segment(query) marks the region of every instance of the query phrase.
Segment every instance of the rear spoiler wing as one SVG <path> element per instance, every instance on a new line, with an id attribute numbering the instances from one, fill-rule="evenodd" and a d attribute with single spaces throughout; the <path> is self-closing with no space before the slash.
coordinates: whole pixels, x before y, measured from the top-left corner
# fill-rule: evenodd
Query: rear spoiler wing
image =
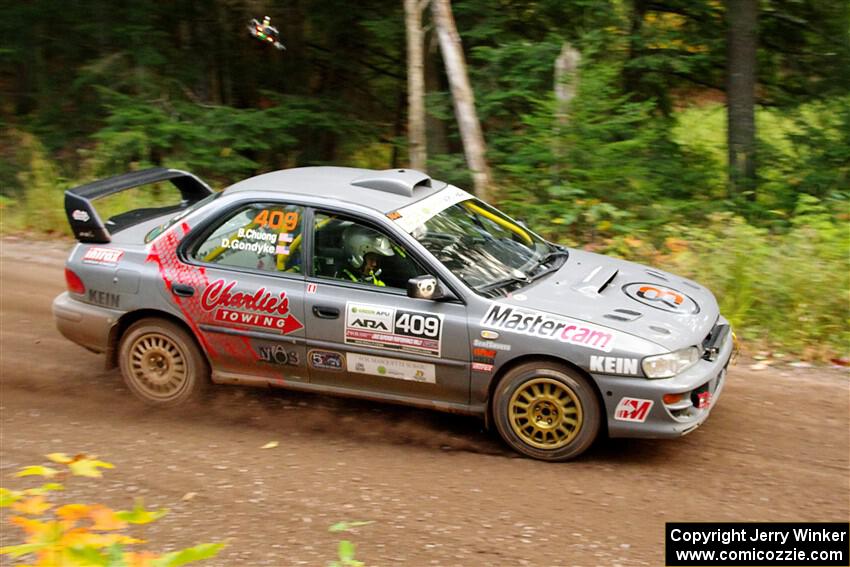
<path id="1" fill-rule="evenodd" d="M 111 241 L 110 228 L 114 231 L 165 213 L 182 209 L 210 195 L 214 192 L 204 181 L 192 174 L 181 170 L 164 168 L 152 168 L 115 176 L 76 187 L 65 192 L 65 208 L 67 217 L 76 239 L 84 243 L 107 243 Z M 181 192 L 182 202 L 175 207 L 167 208 L 143 209 L 120 215 L 104 223 L 92 205 L 94 200 L 140 186 L 168 180 Z"/>

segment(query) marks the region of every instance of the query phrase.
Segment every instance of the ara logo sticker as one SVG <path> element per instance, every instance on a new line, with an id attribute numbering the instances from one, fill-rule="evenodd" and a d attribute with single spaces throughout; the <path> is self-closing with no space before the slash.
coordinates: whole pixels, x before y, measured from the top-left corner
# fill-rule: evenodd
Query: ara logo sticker
<path id="1" fill-rule="evenodd" d="M 638 360 L 633 358 L 623 358 L 591 355 L 590 360 L 590 372 L 600 372 L 608 374 L 634 375 L 638 375 Z"/>
<path id="2" fill-rule="evenodd" d="M 82 222 L 87 222 L 90 220 L 90 216 L 85 210 L 77 209 L 72 212 L 72 217 L 75 221 Z"/>
<path id="3" fill-rule="evenodd" d="M 87 250 L 82 259 L 84 263 L 100 264 L 107 265 L 113 265 L 117 264 L 124 254 L 124 251 L 115 249 L 95 247 L 92 247 Z"/>
<path id="4" fill-rule="evenodd" d="M 659 285 L 643 283 L 632 283 L 623 287 L 624 293 L 631 298 L 644 304 L 657 309 L 680 314 L 694 314 L 699 312 L 699 308 L 695 301 L 686 295 L 676 290 Z"/>
<path id="5" fill-rule="evenodd" d="M 245 326 L 261 327 L 276 330 L 286 334 L 299 330 L 304 326 L 289 312 L 289 300 L 285 291 L 281 291 L 276 295 L 262 287 L 255 292 L 234 291 L 238 281 L 227 282 L 222 278 L 208 285 L 201 298 L 201 306 L 205 311 L 212 312 L 215 321 Z"/>
<path id="6" fill-rule="evenodd" d="M 398 309 L 389 307 L 348 302 L 346 311 L 345 343 L 440 357 L 441 345 L 442 315 Z"/>
<path id="7" fill-rule="evenodd" d="M 550 314 L 497 303 L 493 303 L 481 321 L 482 326 L 573 344 L 607 352 L 613 349 L 616 334 L 607 328 L 564 317 L 555 316 Z"/>
<path id="8" fill-rule="evenodd" d="M 615 410 L 614 417 L 615 420 L 641 423 L 645 422 L 653 405 L 653 400 L 638 399 L 625 397 L 620 400 Z"/>

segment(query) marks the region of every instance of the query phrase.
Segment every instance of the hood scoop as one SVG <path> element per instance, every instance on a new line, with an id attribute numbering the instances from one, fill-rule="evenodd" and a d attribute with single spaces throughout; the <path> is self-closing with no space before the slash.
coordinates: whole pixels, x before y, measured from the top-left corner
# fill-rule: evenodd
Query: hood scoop
<path id="1" fill-rule="evenodd" d="M 598 266 L 593 270 L 578 283 L 571 288 L 576 291 L 590 297 L 598 296 L 612 282 L 619 272 L 616 268 L 602 266 Z"/>
<path id="2" fill-rule="evenodd" d="M 604 315 L 605 318 L 611 319 L 624 322 L 632 322 L 637 320 L 641 318 L 643 314 L 639 312 L 632 310 L 619 308 L 621 309 L 614 309 L 613 312 Z"/>

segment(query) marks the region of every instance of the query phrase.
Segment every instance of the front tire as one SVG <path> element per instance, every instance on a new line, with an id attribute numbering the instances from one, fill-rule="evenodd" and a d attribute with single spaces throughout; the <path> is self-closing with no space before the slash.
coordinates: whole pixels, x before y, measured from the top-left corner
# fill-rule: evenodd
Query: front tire
<path id="1" fill-rule="evenodd" d="M 132 324 L 125 332 L 120 343 L 119 358 L 120 368 L 125 383 L 134 395 L 149 405 L 164 407 L 178 406 L 198 397 L 206 388 L 209 382 L 209 365 L 190 334 L 178 325 L 164 319 L 148 318 Z"/>
<path id="2" fill-rule="evenodd" d="M 496 387 L 492 405 L 493 418 L 501 437 L 515 450 L 530 457 L 546 461 L 565 461 L 576 457 L 590 447 L 600 430 L 601 418 L 600 404 L 593 387 L 580 373 L 564 365 L 547 361 L 536 361 L 522 364 L 508 371 Z"/>

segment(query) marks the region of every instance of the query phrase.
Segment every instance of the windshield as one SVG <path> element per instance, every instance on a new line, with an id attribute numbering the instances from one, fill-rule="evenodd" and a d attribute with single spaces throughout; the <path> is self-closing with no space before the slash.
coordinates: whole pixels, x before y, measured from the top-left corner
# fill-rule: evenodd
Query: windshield
<path id="1" fill-rule="evenodd" d="M 541 274 L 555 256 L 561 256 L 560 250 L 495 209 L 476 199 L 468 198 L 445 208 L 411 230 L 411 234 L 427 249 L 467 285 L 478 292 L 487 295 L 499 295 L 530 282 Z"/>
<path id="2" fill-rule="evenodd" d="M 180 220 L 184 218 L 200 208 L 211 202 L 223 194 L 220 192 L 216 192 L 202 199 L 182 210 L 165 223 L 156 227 L 146 234 L 145 243 L 148 243 L 161 234 Z"/>

